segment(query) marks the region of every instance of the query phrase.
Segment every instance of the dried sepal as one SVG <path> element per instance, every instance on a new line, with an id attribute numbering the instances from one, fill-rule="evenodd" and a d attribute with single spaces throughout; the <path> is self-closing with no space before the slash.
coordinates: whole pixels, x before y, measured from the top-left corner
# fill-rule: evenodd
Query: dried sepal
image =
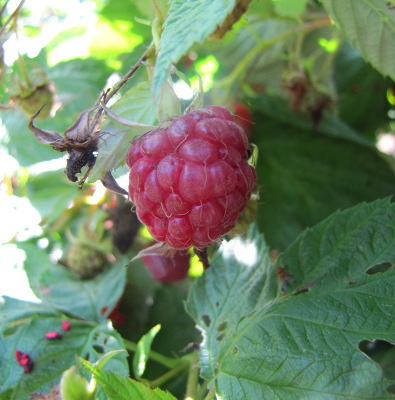
<path id="1" fill-rule="evenodd" d="M 135 261 L 146 256 L 163 256 L 170 257 L 175 254 L 177 250 L 171 247 L 165 242 L 158 242 L 140 251 L 136 256 L 131 259 L 131 262 Z"/>
<path id="2" fill-rule="evenodd" d="M 115 193 L 122 195 L 128 195 L 127 191 L 126 190 L 119 186 L 115 179 L 112 175 L 111 172 L 107 172 L 102 178 L 101 181 L 104 186 L 108 189 Z"/>
<path id="3" fill-rule="evenodd" d="M 95 138 L 95 133 L 99 132 L 99 126 L 96 119 L 96 113 L 100 106 L 96 105 L 83 112 L 75 123 L 71 127 L 67 129 L 64 133 L 65 138 L 71 142 L 81 145 L 90 141 Z"/>
<path id="4" fill-rule="evenodd" d="M 118 115 L 109 108 L 107 107 L 103 104 L 99 106 L 105 111 L 107 115 L 115 121 L 125 126 L 135 127 L 139 127 L 151 129 L 155 129 L 157 127 L 153 126 L 144 124 L 133 121 L 130 121 Z"/>
<path id="5" fill-rule="evenodd" d="M 53 148 L 58 151 L 64 151 L 59 149 L 63 146 L 62 145 L 64 140 L 62 136 L 58 133 L 53 131 L 46 131 L 41 129 L 37 127 L 33 123 L 35 119 L 40 113 L 45 106 L 44 104 L 30 119 L 28 126 L 33 133 L 37 141 L 42 144 L 49 144 Z"/>
<path id="6" fill-rule="evenodd" d="M 69 156 L 65 172 L 68 179 L 73 182 L 78 181 L 77 174 L 81 173 L 82 169 L 87 165 L 88 169 L 84 176 L 79 182 L 79 187 L 81 189 L 96 161 L 96 157 L 95 153 L 98 148 L 98 141 L 102 134 L 99 129 L 99 119 L 100 113 L 99 102 L 94 106 L 84 111 L 73 125 L 65 131 L 63 136 L 56 132 L 52 131 L 47 131 L 39 128 L 34 125 L 34 121 L 41 111 L 43 107 L 38 110 L 36 114 L 31 117 L 28 126 L 35 136 L 38 141 L 43 144 L 49 144 L 55 150 L 61 152 L 68 152 Z"/>

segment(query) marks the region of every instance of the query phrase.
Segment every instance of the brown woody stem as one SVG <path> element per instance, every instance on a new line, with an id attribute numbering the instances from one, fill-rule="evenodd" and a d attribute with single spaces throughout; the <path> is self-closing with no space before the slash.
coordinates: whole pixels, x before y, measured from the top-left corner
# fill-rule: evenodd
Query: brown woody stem
<path id="1" fill-rule="evenodd" d="M 92 126 L 96 126 L 99 121 L 101 115 L 103 111 L 101 104 L 106 105 L 111 98 L 128 82 L 143 64 L 151 55 L 154 49 L 154 45 L 152 41 L 151 43 L 143 54 L 137 62 L 119 82 L 111 89 L 101 94 L 101 95 L 97 103 L 98 108 L 92 120 Z"/>

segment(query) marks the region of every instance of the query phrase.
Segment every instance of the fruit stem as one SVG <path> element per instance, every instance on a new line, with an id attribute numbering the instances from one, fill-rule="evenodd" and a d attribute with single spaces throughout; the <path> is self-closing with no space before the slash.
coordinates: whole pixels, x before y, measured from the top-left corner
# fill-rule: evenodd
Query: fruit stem
<path id="1" fill-rule="evenodd" d="M 179 359 L 168 357 L 151 350 L 149 354 L 149 358 L 169 368 L 174 368 L 184 363 L 184 359 L 180 358 Z M 126 349 L 132 352 L 136 352 L 137 350 L 137 344 L 129 340 L 123 338 Z"/>
<path id="2" fill-rule="evenodd" d="M 202 249 L 194 248 L 194 253 L 198 256 L 199 260 L 202 264 L 204 268 L 204 270 L 208 269 L 210 266 L 208 258 L 207 249 L 207 247 Z"/>
<path id="3" fill-rule="evenodd" d="M 188 362 L 183 361 L 178 365 L 164 374 L 152 381 L 150 381 L 150 386 L 155 387 L 161 386 L 162 385 L 188 368 L 189 364 Z"/>
<path id="4" fill-rule="evenodd" d="M 200 369 L 197 364 L 198 364 L 199 359 L 199 355 L 197 351 L 195 351 L 192 358 L 191 359 L 189 369 L 187 384 L 185 398 L 185 400 L 190 399 L 196 399 L 197 397 L 198 383 L 199 379 Z"/>

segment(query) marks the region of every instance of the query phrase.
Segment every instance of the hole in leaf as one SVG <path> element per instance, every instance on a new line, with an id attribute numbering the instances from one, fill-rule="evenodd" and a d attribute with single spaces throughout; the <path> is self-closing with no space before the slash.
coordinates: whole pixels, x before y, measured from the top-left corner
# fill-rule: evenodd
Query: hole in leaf
<path id="1" fill-rule="evenodd" d="M 201 318 L 206 326 L 209 327 L 211 323 L 211 321 L 210 317 L 206 314 L 205 314 L 201 316 Z"/>
<path id="2" fill-rule="evenodd" d="M 218 325 L 217 329 L 219 332 L 224 331 L 227 327 L 227 321 L 222 322 L 220 325 Z"/>
<path id="3" fill-rule="evenodd" d="M 218 341 L 222 341 L 223 337 L 224 339 L 225 334 L 223 333 L 219 335 L 218 335 L 216 339 Z"/>
<path id="4" fill-rule="evenodd" d="M 381 273 L 385 272 L 392 267 L 392 264 L 388 262 L 384 262 L 372 266 L 368 268 L 365 272 L 370 275 L 372 275 L 377 273 Z"/>
<path id="5" fill-rule="evenodd" d="M 384 376 L 389 379 L 394 380 L 395 378 L 395 345 L 383 340 L 378 340 L 370 341 L 364 340 L 359 343 L 359 349 L 374 361 L 380 365 L 383 370 Z M 391 389 L 394 390 L 395 386 Z"/>
<path id="6" fill-rule="evenodd" d="M 105 349 L 104 348 L 102 345 L 93 344 L 95 345 L 92 346 L 95 351 L 100 354 L 103 354 Z"/>

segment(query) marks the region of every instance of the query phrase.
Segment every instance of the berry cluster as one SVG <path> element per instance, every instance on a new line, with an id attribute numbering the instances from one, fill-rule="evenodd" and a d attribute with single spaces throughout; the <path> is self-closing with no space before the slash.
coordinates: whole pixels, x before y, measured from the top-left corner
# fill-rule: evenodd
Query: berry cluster
<path id="1" fill-rule="evenodd" d="M 127 155 L 127 163 L 130 169 L 129 180 L 129 195 L 135 205 L 138 219 L 146 225 L 152 236 L 159 242 L 166 242 L 170 246 L 177 249 L 184 249 L 192 246 L 203 248 L 225 235 L 234 225 L 240 213 L 245 207 L 251 194 L 256 178 L 255 171 L 247 162 L 248 140 L 243 130 L 234 121 L 234 117 L 225 107 L 212 106 L 193 111 L 188 114 L 175 118 L 167 128 L 159 128 L 134 140 Z"/>

